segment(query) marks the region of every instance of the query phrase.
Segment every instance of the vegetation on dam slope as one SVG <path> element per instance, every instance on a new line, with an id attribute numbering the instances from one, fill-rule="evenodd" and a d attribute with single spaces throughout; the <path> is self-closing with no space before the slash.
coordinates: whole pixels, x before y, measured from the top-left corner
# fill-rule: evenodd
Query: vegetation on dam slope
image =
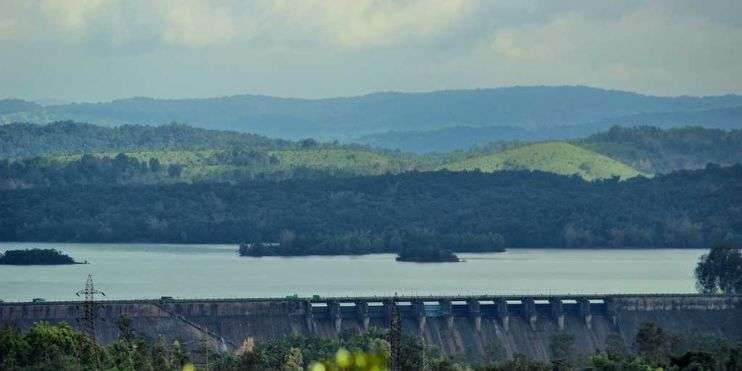
<path id="1" fill-rule="evenodd" d="M 233 354 L 215 349 L 206 341 L 189 349 L 177 341 L 169 341 L 162 337 L 156 340 L 143 338 L 131 329 L 129 318 L 123 317 L 118 320 L 120 337 L 108 346 L 100 344 L 66 324 L 52 325 L 42 322 L 35 324 L 26 334 L 9 327 L 0 329 L 0 367 L 4 370 L 144 370 L 170 371 L 211 369 L 224 371 L 313 370 L 385 370 L 390 363 L 390 342 L 388 332 L 374 329 L 364 333 L 348 333 L 335 339 L 295 336 L 256 344 L 246 341 L 238 352 Z M 552 335 L 549 344 L 550 362 L 531 360 L 522 355 L 507 358 L 501 345 L 492 346 L 482 361 L 441 356 L 434 347 L 421 345 L 415 338 L 403 335 L 399 348 L 401 370 L 449 371 L 462 370 L 497 371 L 544 370 L 579 370 L 586 369 L 598 371 L 671 369 L 684 370 L 738 370 L 742 365 L 742 346 L 710 337 L 686 336 L 670 333 L 652 323 L 646 323 L 639 330 L 632 344 L 627 344 L 619 335 L 607 339 L 604 350 L 592 355 L 582 354 L 575 346 L 575 337 L 565 332 Z"/>

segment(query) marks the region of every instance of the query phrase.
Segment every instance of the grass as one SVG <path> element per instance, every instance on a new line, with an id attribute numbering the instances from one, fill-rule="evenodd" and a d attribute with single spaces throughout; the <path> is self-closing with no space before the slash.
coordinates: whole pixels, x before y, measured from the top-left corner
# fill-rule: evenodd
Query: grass
<path id="1" fill-rule="evenodd" d="M 453 171 L 473 170 L 477 169 L 487 172 L 506 170 L 537 170 L 567 175 L 577 174 L 587 180 L 605 179 L 615 176 L 625 179 L 640 175 L 640 172 L 629 166 L 598 153 L 564 142 L 547 142 L 520 146 L 491 154 L 468 158 L 441 165 L 430 166 L 428 159 L 423 156 L 400 156 L 362 149 L 322 147 L 305 149 L 268 151 L 264 154 L 276 160 L 270 163 L 239 164 L 221 161 L 217 158 L 228 151 L 219 149 L 201 150 L 191 150 L 134 151 L 125 153 L 142 161 L 157 158 L 163 167 L 173 164 L 179 164 L 184 166 L 183 178 L 193 180 L 204 180 L 226 178 L 235 173 L 268 174 L 300 168 L 334 171 L 363 175 L 374 175 L 400 172 L 416 168 L 423 170 L 447 169 Z M 56 161 L 67 162 L 79 159 L 79 155 L 55 157 Z M 104 156 L 115 157 L 117 153 L 99 153 L 95 156 Z"/>
<path id="2" fill-rule="evenodd" d="M 453 171 L 471 170 L 478 169 L 485 172 L 491 172 L 505 170 L 537 170 L 565 175 L 577 174 L 587 180 L 593 180 L 609 178 L 616 176 L 625 179 L 641 175 L 640 172 L 627 165 L 603 155 L 565 142 L 546 142 L 523 146 L 488 155 L 471 158 L 447 164 L 440 167 Z"/>

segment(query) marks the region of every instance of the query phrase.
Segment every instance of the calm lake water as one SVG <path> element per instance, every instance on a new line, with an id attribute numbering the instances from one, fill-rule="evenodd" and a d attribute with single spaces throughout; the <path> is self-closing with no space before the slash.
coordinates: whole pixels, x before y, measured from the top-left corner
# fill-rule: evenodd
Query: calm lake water
<path id="1" fill-rule="evenodd" d="M 53 248 L 61 250 L 79 261 L 87 260 L 90 264 L 59 266 L 14 266 L 0 265 L 0 300 L 19 301 L 40 297 L 49 300 L 76 300 L 75 292 L 83 287 L 88 273 L 92 273 L 97 286 L 111 299 L 175 297 L 186 298 L 281 297 L 291 294 L 333 296 L 412 294 L 553 294 L 576 293 L 686 293 L 695 291 L 692 270 L 704 250 L 673 249 L 643 250 L 512 249 L 505 253 L 481 254 L 458 254 L 467 261 L 460 263 L 422 264 L 396 262 L 391 254 L 348 257 L 243 258 L 236 255 L 235 245 L 97 244 L 0 243 L 0 251 L 22 248 Z"/>

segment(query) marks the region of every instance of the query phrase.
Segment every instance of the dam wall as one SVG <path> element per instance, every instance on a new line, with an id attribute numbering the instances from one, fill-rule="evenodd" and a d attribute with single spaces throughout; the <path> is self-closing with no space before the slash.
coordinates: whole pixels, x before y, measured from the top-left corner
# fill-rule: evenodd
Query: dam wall
<path id="1" fill-rule="evenodd" d="M 123 316 L 130 316 L 135 332 L 152 339 L 162 336 L 194 348 L 206 340 L 214 347 L 227 350 L 236 350 L 246 339 L 258 343 L 298 334 L 331 338 L 348 331 L 360 332 L 373 327 L 387 328 L 394 313 L 399 313 L 405 334 L 417 337 L 426 345 L 438 347 L 443 354 L 481 360 L 487 359 L 495 348 L 503 349 L 508 356 L 520 353 L 539 359 L 548 359 L 551 337 L 564 331 L 574 336 L 576 351 L 587 354 L 604 348 L 607 337 L 618 334 L 629 348 L 638 329 L 643 323 L 654 322 L 672 333 L 706 335 L 729 340 L 742 340 L 742 296 L 710 296 L 689 294 L 685 295 L 585 295 L 563 296 L 362 297 L 294 299 L 239 299 L 175 300 L 100 301 L 95 303 L 95 333 L 100 341 L 107 343 L 118 338 L 117 319 Z M 54 323 L 65 322 L 77 328 L 84 327 L 84 302 L 41 302 L 37 303 L 0 303 L 0 325 L 11 325 L 26 329 L 39 320 Z"/>

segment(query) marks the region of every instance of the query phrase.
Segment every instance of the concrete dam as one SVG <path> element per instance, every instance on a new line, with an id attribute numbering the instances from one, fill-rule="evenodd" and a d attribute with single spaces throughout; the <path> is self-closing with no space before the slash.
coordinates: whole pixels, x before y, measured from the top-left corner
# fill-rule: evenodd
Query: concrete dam
<path id="1" fill-rule="evenodd" d="M 613 334 L 619 335 L 630 348 L 639 326 L 653 321 L 672 333 L 712 336 L 730 340 L 742 340 L 742 296 L 717 296 L 690 294 L 673 295 L 600 295 L 522 296 L 378 297 L 296 298 L 272 299 L 144 300 L 98 301 L 94 305 L 96 337 L 107 344 L 118 337 L 117 318 L 128 315 L 137 334 L 150 338 L 164 337 L 194 347 L 204 341 L 224 350 L 235 350 L 246 340 L 257 343 L 298 334 L 331 338 L 347 331 L 359 332 L 372 327 L 387 328 L 395 311 L 401 316 L 403 333 L 419 338 L 424 344 L 439 348 L 441 353 L 473 359 L 485 359 L 495 343 L 510 356 L 521 353 L 537 359 L 548 359 L 550 338 L 563 330 L 575 336 L 575 350 L 586 354 L 604 348 L 606 338 Z M 0 303 L 0 325 L 11 325 L 26 329 L 39 320 L 54 323 L 65 322 L 77 328 L 83 328 L 84 302 L 26 302 L 22 303 Z"/>

